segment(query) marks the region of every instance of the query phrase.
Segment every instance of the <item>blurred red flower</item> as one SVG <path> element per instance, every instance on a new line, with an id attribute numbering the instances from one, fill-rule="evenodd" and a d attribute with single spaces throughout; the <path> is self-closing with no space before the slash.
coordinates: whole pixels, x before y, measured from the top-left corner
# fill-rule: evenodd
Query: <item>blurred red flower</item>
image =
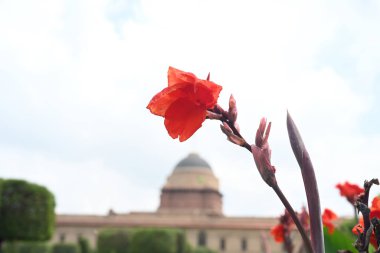
<path id="1" fill-rule="evenodd" d="M 324 225 L 327 229 L 329 234 L 331 234 L 333 233 L 335 228 L 332 222 L 334 220 L 338 218 L 336 214 L 332 211 L 331 210 L 326 208 L 324 211 L 324 213 L 322 215 L 322 221 Z"/>
<path id="2" fill-rule="evenodd" d="M 288 211 L 286 209 L 284 214 L 280 216 L 279 220 L 279 224 L 275 226 L 271 229 L 271 234 L 276 242 L 280 243 L 285 241 L 290 242 L 290 236 L 294 223 Z"/>
<path id="3" fill-rule="evenodd" d="M 370 210 L 370 220 L 376 217 L 380 219 L 380 197 L 376 196 L 372 201 L 372 204 Z M 352 232 L 357 235 L 359 233 L 357 232 L 363 233 L 364 227 L 364 222 L 363 217 L 361 217 L 358 224 L 352 229 Z M 376 238 L 374 232 L 372 232 L 370 239 L 370 243 L 376 248 L 378 248 L 378 246 Z"/>
<path id="4" fill-rule="evenodd" d="M 198 79 L 194 74 L 169 67 L 168 72 L 168 87 L 164 89 L 152 98 L 147 107 L 153 114 L 164 117 L 165 119 L 164 124 L 170 136 L 174 139 L 179 137 L 179 141 L 185 141 L 195 133 L 199 129 L 206 118 L 206 110 L 214 107 L 217 102 L 222 87 L 210 81 Z"/>
<path id="5" fill-rule="evenodd" d="M 360 194 L 364 192 L 364 189 L 355 184 L 352 184 L 348 182 L 343 183 L 345 184 L 337 184 L 336 186 L 340 191 L 341 196 L 342 196 L 346 197 L 349 202 L 353 204 L 355 203 L 356 199 Z"/>
<path id="6" fill-rule="evenodd" d="M 271 234 L 274 238 L 275 241 L 279 243 L 283 242 L 284 240 L 284 226 L 281 224 L 279 224 L 275 226 L 271 229 Z"/>

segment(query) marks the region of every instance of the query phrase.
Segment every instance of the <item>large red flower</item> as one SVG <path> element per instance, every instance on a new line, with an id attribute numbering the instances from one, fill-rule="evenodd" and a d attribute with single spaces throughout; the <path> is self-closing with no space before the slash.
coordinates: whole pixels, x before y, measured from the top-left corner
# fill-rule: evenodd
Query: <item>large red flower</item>
<path id="1" fill-rule="evenodd" d="M 372 205 L 370 209 L 370 220 L 371 220 L 376 217 L 376 218 L 380 219 L 380 197 L 374 197 L 374 199 L 372 201 Z M 359 230 L 360 233 L 363 233 L 364 223 L 363 217 L 361 217 L 358 224 L 352 229 L 352 232 L 357 235 Z M 378 248 L 377 241 L 374 232 L 372 232 L 370 239 L 370 243 L 376 248 Z"/>
<path id="2" fill-rule="evenodd" d="M 325 225 L 327 229 L 329 234 L 331 234 L 333 233 L 335 228 L 333 223 L 332 222 L 332 221 L 337 219 L 338 218 L 336 214 L 332 211 L 331 210 L 326 208 L 324 211 L 324 213 L 322 215 L 322 220 L 324 227 Z"/>
<path id="3" fill-rule="evenodd" d="M 194 74 L 169 67 L 168 74 L 168 87 L 164 89 L 152 98 L 147 107 L 153 114 L 164 117 L 165 119 L 164 124 L 170 136 L 174 139 L 179 137 L 180 142 L 187 140 L 199 129 L 206 118 L 206 110 L 214 107 L 217 102 L 222 87 L 210 81 L 198 79 Z"/>
<path id="4" fill-rule="evenodd" d="M 364 192 L 364 189 L 355 184 L 352 184 L 348 182 L 343 183 L 345 184 L 337 184 L 336 186 L 340 191 L 341 196 L 342 196 L 346 197 L 349 202 L 353 204 L 355 203 L 356 199 L 360 194 Z"/>

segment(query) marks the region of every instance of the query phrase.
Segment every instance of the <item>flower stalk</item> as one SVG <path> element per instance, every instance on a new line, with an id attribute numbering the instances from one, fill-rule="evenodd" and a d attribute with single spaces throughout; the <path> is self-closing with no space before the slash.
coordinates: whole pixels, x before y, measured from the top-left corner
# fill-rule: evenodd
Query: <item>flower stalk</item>
<path id="1" fill-rule="evenodd" d="M 289 113 L 287 115 L 287 128 L 291 146 L 294 154 L 301 169 L 301 173 L 303 178 L 304 185 L 307 198 L 308 206 L 310 218 L 310 224 L 311 240 L 313 247 L 315 253 L 325 253 L 324 245 L 324 241 L 322 221 L 320 202 L 317 184 L 313 166 L 311 162 L 310 157 L 308 153 L 298 130 L 294 122 Z"/>

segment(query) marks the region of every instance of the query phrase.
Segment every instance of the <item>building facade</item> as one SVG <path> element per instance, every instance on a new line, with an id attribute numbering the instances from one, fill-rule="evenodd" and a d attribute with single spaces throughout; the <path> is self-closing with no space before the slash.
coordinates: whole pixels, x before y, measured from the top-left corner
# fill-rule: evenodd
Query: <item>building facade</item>
<path id="1" fill-rule="evenodd" d="M 237 217 L 228 217 L 223 214 L 222 195 L 219 190 L 219 182 L 208 163 L 197 154 L 191 154 L 177 164 L 161 190 L 160 204 L 156 212 L 133 212 L 125 214 L 117 214 L 111 211 L 106 215 L 102 216 L 88 215 L 57 215 L 56 231 L 52 242 L 76 242 L 79 237 L 84 237 L 88 239 L 92 246 L 96 245 L 97 232 L 105 228 L 174 228 L 183 229 L 186 233 L 187 239 L 192 246 L 205 246 L 218 252 L 233 253 L 258 253 L 264 252 L 263 247 L 270 247 L 271 252 L 281 252 L 281 245 L 275 243 L 269 234 L 270 229 L 279 221 L 275 218 Z"/>

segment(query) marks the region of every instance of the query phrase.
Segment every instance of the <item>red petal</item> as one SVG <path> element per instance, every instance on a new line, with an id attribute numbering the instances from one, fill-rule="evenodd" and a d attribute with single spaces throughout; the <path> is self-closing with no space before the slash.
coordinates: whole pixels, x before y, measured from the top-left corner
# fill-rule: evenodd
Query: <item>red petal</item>
<path id="1" fill-rule="evenodd" d="M 168 86 L 171 86 L 186 83 L 190 84 L 194 84 L 196 82 L 197 78 L 194 74 L 187 72 L 171 67 L 169 67 L 168 72 Z"/>
<path id="2" fill-rule="evenodd" d="M 380 197 L 377 197 L 376 195 L 372 201 L 372 205 L 371 209 L 380 209 Z"/>
<path id="3" fill-rule="evenodd" d="M 187 84 L 183 83 L 184 84 L 173 86 L 171 86 L 164 89 L 153 97 L 149 103 L 147 107 L 151 112 L 153 114 L 164 117 L 169 107 L 177 100 L 181 98 L 187 97 L 189 93 L 192 93 L 193 88 L 191 84 Z"/>
<path id="4" fill-rule="evenodd" d="M 195 98 L 202 104 L 206 106 L 206 108 L 210 108 L 214 106 L 217 102 L 220 93 L 222 89 L 222 87 L 213 82 L 204 80 L 198 80 L 195 85 Z"/>
<path id="5" fill-rule="evenodd" d="M 327 222 L 323 224 L 327 227 L 327 229 L 329 234 L 332 234 L 333 233 L 335 228 L 334 226 L 331 222 Z"/>
<path id="6" fill-rule="evenodd" d="M 355 184 L 352 184 L 348 182 L 343 183 L 345 184 L 337 184 L 336 186 L 340 191 L 341 196 L 346 196 L 344 197 L 352 198 L 361 193 L 364 192 L 364 189 Z"/>
<path id="7" fill-rule="evenodd" d="M 165 126 L 170 136 L 174 139 L 178 137 L 181 142 L 185 141 L 193 135 L 201 126 L 203 122 L 206 118 L 206 109 L 195 104 L 190 100 L 183 98 L 176 101 L 170 106 L 166 112 L 165 117 Z"/>
<path id="8" fill-rule="evenodd" d="M 337 219 L 337 215 L 331 210 L 327 208 L 324 211 L 324 212 L 322 216 L 323 220 L 329 221 L 327 220 L 333 220 Z"/>

